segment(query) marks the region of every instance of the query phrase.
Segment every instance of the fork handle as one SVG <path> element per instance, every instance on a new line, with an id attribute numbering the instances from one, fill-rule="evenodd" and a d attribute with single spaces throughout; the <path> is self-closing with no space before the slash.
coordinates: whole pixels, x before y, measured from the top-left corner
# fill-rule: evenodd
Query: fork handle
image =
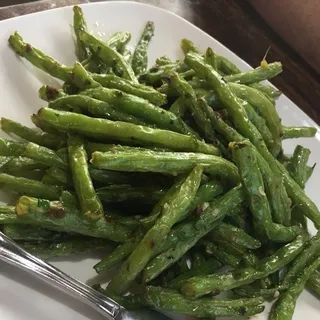
<path id="1" fill-rule="evenodd" d="M 109 320 L 115 320 L 122 308 L 119 304 L 103 295 L 90 287 L 71 277 L 64 273 L 60 270 L 27 252 L 11 240 L 0 231 L 0 260 L 7 262 L 31 273 L 32 273 L 61 290 L 66 292 L 90 306 L 103 315 Z"/>

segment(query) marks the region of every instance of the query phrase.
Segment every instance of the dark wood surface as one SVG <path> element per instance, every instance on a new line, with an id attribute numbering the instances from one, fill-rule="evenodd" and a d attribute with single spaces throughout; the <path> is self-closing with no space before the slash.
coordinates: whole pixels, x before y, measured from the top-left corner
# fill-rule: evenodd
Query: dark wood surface
<path id="1" fill-rule="evenodd" d="M 272 82 L 313 119 L 320 125 L 320 75 L 313 70 L 290 46 L 285 43 L 283 39 L 276 34 L 245 0 L 142 0 L 137 2 L 152 4 L 174 12 L 190 21 L 215 38 L 251 65 L 258 66 L 268 47 L 272 46 L 268 56 L 269 62 L 278 60 L 282 62 L 284 67 L 284 71 L 281 75 L 276 77 Z M 77 0 L 55 0 L 35 3 L 31 6 L 13 7 L 10 10 L 0 9 L 0 19 L 10 18 L 9 17 L 28 13 L 34 11 L 43 10 L 58 6 L 69 5 L 77 3 L 93 2 L 95 1 Z M 23 0 L 0 0 L 0 6 L 19 3 L 28 2 Z"/>

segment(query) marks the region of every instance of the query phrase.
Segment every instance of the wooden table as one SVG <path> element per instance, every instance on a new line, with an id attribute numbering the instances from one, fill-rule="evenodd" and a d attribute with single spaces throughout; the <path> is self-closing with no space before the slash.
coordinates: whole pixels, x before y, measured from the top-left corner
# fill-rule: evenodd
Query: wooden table
<path id="1" fill-rule="evenodd" d="M 320 125 L 320 75 L 313 70 L 299 55 L 278 36 L 250 6 L 245 0 L 139 0 L 138 2 L 146 3 L 161 7 L 174 12 L 190 21 L 215 38 L 238 55 L 252 66 L 258 66 L 268 47 L 272 46 L 268 56 L 268 62 L 278 60 L 282 62 L 284 66 L 284 72 L 272 81 L 277 87 Z M 9 9 L 0 9 L 0 19 L 5 19 L 10 17 L 50 8 L 94 1 L 78 0 L 55 0 L 51 1 L 43 1 L 21 6 L 12 7 Z M 1 0 L 1 5 L 8 5 L 14 3 L 29 2 L 25 0 Z"/>

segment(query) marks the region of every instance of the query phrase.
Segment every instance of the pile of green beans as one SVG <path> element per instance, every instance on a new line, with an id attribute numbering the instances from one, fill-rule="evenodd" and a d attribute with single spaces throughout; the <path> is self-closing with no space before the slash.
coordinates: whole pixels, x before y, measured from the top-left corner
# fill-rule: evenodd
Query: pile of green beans
<path id="1" fill-rule="evenodd" d="M 39 96 L 49 104 L 30 117 L 38 129 L 29 128 L 10 119 L 1 118 L 1 128 L 6 134 L 18 140 L 0 138 L 0 180 L 1 190 L 17 197 L 16 204 L 0 205 L 0 229 L 31 253 L 46 259 L 104 248 L 107 255 L 93 267 L 101 279 L 111 268 L 121 264 L 105 290 L 98 284 L 93 287 L 128 308 L 156 308 L 202 318 L 253 316 L 264 311 L 263 301 L 276 300 L 269 316 L 270 320 L 292 319 L 297 298 L 306 286 L 320 296 L 320 231 L 312 238 L 307 231 L 307 219 L 320 229 L 320 211 L 303 190 L 314 169 L 309 163 L 310 150 L 298 144 L 292 156 L 283 155 L 282 140 L 293 138 L 311 138 L 317 133 L 316 127 L 284 127 L 275 108 L 275 100 L 282 93 L 263 82 L 282 72 L 281 62 L 266 64 L 247 72 L 242 72 L 231 62 L 208 48 L 203 54 L 189 39 L 182 39 L 181 48 L 185 56 L 184 60 L 172 62 L 168 56 L 159 57 L 154 66 L 148 70 L 148 47 L 155 31 L 154 23 L 148 21 L 133 52 L 127 47 L 132 35 L 125 31 L 115 33 L 105 42 L 88 32 L 85 18 L 80 7 L 75 5 L 73 22 L 77 61 L 74 66 L 65 66 L 28 43 L 16 32 L 8 38 L 13 51 L 50 75 L 63 81 L 62 89 L 45 85 L 39 89 Z M 216 298 L 222 290 L 227 298 Z M 137 282 L 143 290 L 135 291 Z"/>

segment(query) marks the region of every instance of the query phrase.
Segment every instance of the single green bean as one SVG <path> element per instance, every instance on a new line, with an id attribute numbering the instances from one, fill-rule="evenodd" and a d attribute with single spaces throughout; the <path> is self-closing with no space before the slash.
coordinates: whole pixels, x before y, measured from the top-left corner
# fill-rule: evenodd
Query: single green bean
<path id="1" fill-rule="evenodd" d="M 142 151 L 132 152 L 120 151 L 116 153 L 108 152 L 103 153 L 99 152 L 93 152 L 91 163 L 97 168 L 102 169 L 124 171 L 147 172 L 156 172 L 164 174 L 176 175 L 188 172 L 193 168 L 196 163 L 202 165 L 206 173 L 213 176 L 217 175 L 236 183 L 238 180 L 238 175 L 237 168 L 230 162 L 220 157 L 209 155 L 193 153 L 163 152 L 158 152 L 149 150 L 151 151 Z"/>
<path id="2" fill-rule="evenodd" d="M 138 76 L 143 73 L 147 70 L 148 60 L 147 52 L 148 46 L 154 34 L 154 23 L 150 21 L 148 21 L 137 44 L 133 54 L 131 64 L 135 74 Z"/>
<path id="3" fill-rule="evenodd" d="M 3 139 L 0 139 L 0 155 L 5 156 L 16 156 L 14 157 L 21 156 L 26 157 L 47 165 L 51 165 L 63 168 L 67 168 L 67 163 L 61 158 L 57 154 L 57 153 L 45 147 L 43 147 L 31 142 L 16 142 Z"/>
<path id="4" fill-rule="evenodd" d="M 53 200 L 59 199 L 62 189 L 58 186 L 48 186 L 38 181 L 20 177 L 13 176 L 5 173 L 0 173 L 0 184 L 3 190 L 10 190 L 10 191 L 34 197 L 38 196 L 38 197 L 46 199 Z"/>
<path id="5" fill-rule="evenodd" d="M 27 225 L 11 224 L 3 225 L 2 231 L 6 235 L 13 240 L 34 241 L 49 241 L 64 240 L 68 239 L 73 236 L 72 234 L 60 232 L 57 232 L 50 230 L 37 226 Z"/>
<path id="6" fill-rule="evenodd" d="M 115 89 L 120 90 L 124 92 L 147 100 L 151 103 L 157 106 L 161 106 L 167 103 L 167 99 L 165 95 L 156 90 L 151 87 L 136 83 L 119 77 L 115 75 L 107 74 L 91 74 L 92 78 L 106 88 Z"/>
<path id="7" fill-rule="evenodd" d="M 192 41 L 188 39 L 185 38 L 181 40 L 181 48 L 183 52 L 185 55 L 189 53 L 190 52 L 194 52 L 199 53 L 199 51 L 198 49 Z"/>
<path id="8" fill-rule="evenodd" d="M 89 113 L 96 117 L 109 119 L 116 121 L 122 121 L 132 123 L 139 125 L 149 125 L 148 123 L 136 117 L 121 111 L 117 110 L 107 103 L 87 96 L 81 95 L 71 95 L 62 97 L 50 102 L 48 106 L 53 109 L 60 110 L 65 110 L 77 113 Z"/>
<path id="9" fill-rule="evenodd" d="M 90 219 L 95 220 L 99 219 L 104 216 L 103 208 L 102 204 L 95 190 L 89 173 L 88 166 L 88 161 L 84 143 L 82 139 L 78 137 L 74 136 L 69 136 L 68 141 L 68 146 L 70 169 L 71 169 L 73 182 L 80 205 L 82 214 L 86 216 Z"/>
<path id="10" fill-rule="evenodd" d="M 35 170 L 41 169 L 45 169 L 49 166 L 45 164 L 32 159 L 21 157 L 4 157 L 8 160 L 1 168 L 1 170 L 9 174 L 14 174 L 18 172 L 22 172 L 26 171 L 29 172 Z"/>
<path id="11" fill-rule="evenodd" d="M 68 256 L 72 254 L 79 254 L 81 253 L 92 252 L 92 250 L 103 249 L 107 249 L 108 243 L 105 239 L 101 239 L 83 238 L 79 237 L 65 240 L 57 240 L 53 242 L 45 242 L 23 241 L 18 244 L 24 249 L 35 256 L 45 260 L 54 258 L 59 257 Z"/>
<path id="12" fill-rule="evenodd" d="M 214 240 L 218 238 L 222 239 L 231 243 L 242 246 L 249 249 L 258 249 L 261 245 L 260 241 L 252 237 L 243 230 L 241 229 L 226 223 L 223 222 L 217 226 L 210 236 Z"/>
<path id="13" fill-rule="evenodd" d="M 263 298 L 255 298 L 231 300 L 232 299 L 220 299 L 204 298 L 194 301 L 190 301 L 174 290 L 157 287 L 148 286 L 146 289 L 145 299 L 154 307 L 163 310 L 182 313 L 198 317 L 209 317 L 211 318 L 216 316 L 221 317 L 246 316 L 251 316 L 255 314 L 263 312 L 264 307 L 259 305 L 263 302 Z"/>
<path id="14" fill-rule="evenodd" d="M 101 201 L 105 203 L 113 203 L 127 201 L 140 201 L 144 203 L 149 203 L 153 204 L 160 200 L 161 197 L 165 194 L 166 190 L 160 187 L 154 186 L 155 187 L 145 186 L 139 187 L 135 187 L 128 185 L 112 185 L 97 189 L 97 194 Z"/>
<path id="15" fill-rule="evenodd" d="M 63 232 L 68 232 L 77 233 L 93 237 L 109 239 L 116 242 L 124 242 L 130 238 L 132 230 L 128 227 L 114 222 L 110 223 L 104 217 L 94 222 L 84 218 L 76 207 L 68 203 L 69 194 L 65 191 L 62 195 L 62 201 L 57 201 L 51 202 L 47 200 L 23 196 L 19 198 L 16 207 L 17 216 L 13 217 L 6 217 L 11 219 L 0 219 L 0 223 L 29 224 L 43 227 L 47 229 Z"/>
<path id="16" fill-rule="evenodd" d="M 300 145 L 299 145 L 295 148 L 290 165 L 290 172 L 294 180 L 298 183 L 300 187 L 304 189 L 305 185 L 307 181 L 307 163 L 311 152 L 309 149 L 305 148 Z"/>
<path id="17" fill-rule="evenodd" d="M 284 126 L 282 127 L 283 133 L 282 139 L 289 139 L 298 138 L 309 137 L 313 137 L 315 136 L 317 132 L 317 128 L 315 127 L 288 127 Z"/>
<path id="18" fill-rule="evenodd" d="M 267 67 L 262 67 L 260 66 L 255 69 L 245 72 L 235 74 L 226 76 L 224 78 L 225 81 L 229 82 L 233 82 L 243 84 L 247 84 L 257 83 L 261 81 L 268 80 L 274 77 L 282 72 L 282 64 L 279 62 L 275 62 L 273 63 L 269 63 Z"/>
<path id="19" fill-rule="evenodd" d="M 90 52 L 89 48 L 85 46 L 85 45 L 80 38 L 81 31 L 83 30 L 87 30 L 87 26 L 82 10 L 79 6 L 74 6 L 73 9 L 73 14 L 74 12 L 73 19 L 73 25 L 74 31 L 76 38 L 76 54 L 80 62 L 84 60 L 90 56 Z"/>
<path id="20" fill-rule="evenodd" d="M 162 147 L 179 151 L 179 150 L 188 151 L 195 151 L 212 154 L 219 154 L 219 150 L 215 147 L 193 138 L 189 136 L 165 130 L 155 129 L 123 122 L 114 122 L 104 119 L 91 118 L 83 115 L 76 114 L 69 112 L 59 111 L 48 108 L 41 108 L 38 114 L 39 118 L 49 125 L 66 132 L 76 132 L 87 137 L 92 137 L 105 140 L 106 138 L 119 140 L 125 142 L 129 141 L 157 147 Z"/>
<path id="21" fill-rule="evenodd" d="M 51 134 L 38 132 L 19 123 L 9 119 L 5 118 L 1 118 L 1 129 L 8 134 L 13 134 L 23 139 L 51 149 L 59 149 L 65 145 L 65 141 L 58 137 Z"/>
<path id="22" fill-rule="evenodd" d="M 139 97 L 125 93 L 121 91 L 115 89 L 99 88 L 88 90 L 80 93 L 86 96 L 106 102 L 108 105 L 112 105 L 115 109 L 128 114 L 135 116 L 144 120 L 148 123 L 153 124 L 162 129 L 165 129 L 181 133 L 190 134 L 189 130 L 186 124 L 182 120 L 172 113 L 154 105 L 143 99 Z"/>

